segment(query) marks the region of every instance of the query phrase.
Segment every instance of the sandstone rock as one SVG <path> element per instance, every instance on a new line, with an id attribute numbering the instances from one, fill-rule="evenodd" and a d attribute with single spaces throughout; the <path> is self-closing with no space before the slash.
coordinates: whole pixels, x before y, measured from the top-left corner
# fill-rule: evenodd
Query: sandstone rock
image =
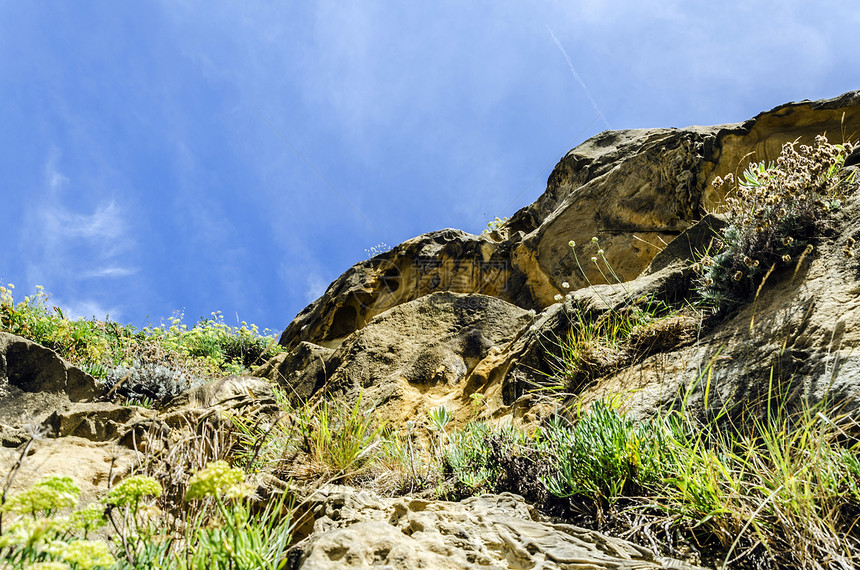
<path id="1" fill-rule="evenodd" d="M 95 379 L 62 359 L 55 352 L 29 340 L 8 333 L 0 332 L 0 380 L 3 384 L 4 392 L 14 389 L 29 393 L 42 393 L 65 394 L 71 401 L 90 401 L 100 394 L 99 388 Z"/>
<path id="2" fill-rule="evenodd" d="M 445 292 L 431 294 L 401 305 L 379 315 L 359 331 L 348 338 L 331 358 L 338 364 L 320 393 L 344 393 L 355 397 L 361 392 L 363 404 L 376 406 L 381 418 L 390 420 L 399 426 L 409 419 L 420 422 L 426 419 L 426 410 L 443 404 L 458 417 L 465 420 L 471 413 L 470 395 L 483 389 L 486 379 L 480 376 L 483 362 L 496 357 L 531 323 L 533 317 L 531 313 L 502 300 L 487 296 Z"/>
<path id="3" fill-rule="evenodd" d="M 641 415 L 650 414 L 679 397 L 686 396 L 689 406 L 712 410 L 771 399 L 786 401 L 828 402 L 847 411 L 860 408 L 860 359 L 856 350 L 860 345 L 860 334 L 853 325 L 860 317 L 860 262 L 844 253 L 849 239 L 860 240 L 860 196 L 855 196 L 847 202 L 835 224 L 837 231 L 818 245 L 817 253 L 796 267 L 776 272 L 769 277 L 756 299 L 718 322 L 706 327 L 696 343 L 658 354 L 603 379 L 583 396 L 589 400 L 613 394 L 623 394 L 630 410 Z M 710 387 L 708 402 L 704 400 L 705 383 L 701 378 L 708 378 Z"/>
<path id="4" fill-rule="evenodd" d="M 657 254 L 643 271 L 641 275 L 651 275 L 672 267 L 680 269 L 685 265 L 697 261 L 697 257 L 709 249 L 715 249 L 714 241 L 721 237 L 720 230 L 726 226 L 726 221 L 724 216 L 712 214 L 708 214 L 673 240 Z"/>
<path id="5" fill-rule="evenodd" d="M 283 388 L 286 396 L 293 405 L 299 405 L 305 402 L 323 386 L 338 364 L 332 357 L 335 351 L 331 349 L 305 342 L 300 342 L 292 351 L 276 355 L 253 372 L 256 376 L 268 379 L 272 383 Z"/>
<path id="6" fill-rule="evenodd" d="M 60 358 L 55 352 L 29 340 L 7 333 L 0 332 L 0 439 L 4 445 L 17 446 L 28 439 L 26 425 L 34 428 L 42 423 L 53 412 L 68 408 L 71 402 L 89 402 L 101 395 L 101 389 L 94 378 Z"/>
<path id="7" fill-rule="evenodd" d="M 280 340 L 281 345 L 294 349 L 302 340 L 329 347 L 337 347 L 350 333 L 363 327 L 377 315 L 400 304 L 440 291 L 496 296 L 528 309 L 536 305 L 527 288 L 523 287 L 525 276 L 511 268 L 510 260 L 510 244 L 494 242 L 487 236 L 476 236 L 457 230 L 447 229 L 417 237 L 371 259 L 355 265 L 329 286 L 324 295 L 301 312 L 283 333 Z"/>
<path id="8" fill-rule="evenodd" d="M 355 265 L 331 285 L 324 295 L 301 312 L 282 334 L 280 343 L 293 349 L 301 340 L 333 348 L 381 312 L 424 295 L 442 290 L 495 296 L 526 309 L 542 310 L 553 304 L 565 281 L 575 288 L 635 279 L 665 246 L 709 211 L 718 211 L 724 197 L 714 191 L 711 182 L 716 176 L 742 171 L 748 161 L 773 160 L 784 143 L 798 138 L 805 143 L 826 130 L 835 141 L 843 133 L 860 132 L 860 92 L 852 92 L 831 100 L 785 104 L 743 123 L 711 127 L 610 131 L 594 136 L 566 154 L 550 175 L 545 193 L 533 204 L 520 210 L 498 230 L 478 237 L 451 229 L 418 236 L 377 257 Z M 576 241 L 576 257 L 567 242 Z"/>
<path id="9" fill-rule="evenodd" d="M 9 490 L 12 495 L 29 487 L 45 475 L 54 474 L 72 477 L 81 489 L 81 505 L 87 504 L 100 498 L 108 490 L 110 480 L 115 482 L 128 475 L 139 459 L 135 452 L 108 442 L 94 442 L 72 436 L 56 439 L 38 439 L 32 443 L 29 455 L 25 456 Z M 20 456 L 21 450 L 0 449 L 0 470 L 4 475 L 9 472 Z"/>
<path id="10" fill-rule="evenodd" d="M 488 568 L 609 569 L 696 568 L 679 561 L 660 558 L 635 544 L 571 525 L 542 522 L 521 497 L 512 494 L 486 495 L 470 498 L 458 503 L 409 499 L 382 499 L 371 493 L 342 487 L 329 487 L 318 492 L 307 501 L 303 528 L 312 535 L 293 547 L 290 553 L 291 568 L 298 570 L 381 567 L 401 569 L 423 568 L 454 569 Z"/>
<path id="11" fill-rule="evenodd" d="M 264 379 L 255 377 L 230 375 L 187 390 L 171 399 L 164 407 L 164 412 L 173 412 L 183 409 L 198 409 L 207 410 L 220 407 L 240 408 L 246 405 L 261 406 L 276 406 L 276 401 L 270 383 Z"/>
<path id="12" fill-rule="evenodd" d="M 856 142 L 857 133 L 860 133 L 860 91 L 853 91 L 832 99 L 815 101 L 804 101 L 785 104 L 758 115 L 740 125 L 727 126 L 716 136 L 706 172 L 706 182 L 702 198 L 703 206 L 709 211 L 718 210 L 724 196 L 714 191 L 710 183 L 717 175 L 723 177 L 730 172 L 735 174 L 743 171 L 747 163 L 776 160 L 784 143 L 798 140 L 803 144 L 811 144 L 815 136 L 826 133 L 831 143 L 843 143 L 843 137 L 850 137 Z"/>
<path id="13" fill-rule="evenodd" d="M 73 404 L 66 410 L 58 410 L 53 413 L 45 420 L 44 425 L 52 437 L 63 437 L 74 436 L 97 442 L 115 441 L 120 439 L 128 429 L 129 424 L 146 419 L 150 419 L 156 416 L 156 411 L 134 406 L 123 406 L 106 402 L 98 403 Z"/>

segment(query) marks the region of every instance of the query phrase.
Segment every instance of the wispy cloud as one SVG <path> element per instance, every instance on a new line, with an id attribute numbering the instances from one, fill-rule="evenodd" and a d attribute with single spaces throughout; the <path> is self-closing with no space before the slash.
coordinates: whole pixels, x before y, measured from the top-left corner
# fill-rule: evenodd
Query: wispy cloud
<path id="1" fill-rule="evenodd" d="M 311 274 L 306 277 L 305 301 L 309 303 L 313 302 L 324 294 L 328 285 L 328 284 L 322 277 L 317 274 Z"/>
<path id="2" fill-rule="evenodd" d="M 55 150 L 49 155 L 44 168 L 45 187 L 34 193 L 34 199 L 25 215 L 27 223 L 21 246 L 31 280 L 43 284 L 58 282 L 66 283 L 86 279 L 116 279 L 133 275 L 140 270 L 135 264 L 128 262 L 128 256 L 136 243 L 129 230 L 128 216 L 115 197 L 109 196 L 88 204 L 74 186 L 74 182 L 58 168 L 59 152 Z"/>
<path id="3" fill-rule="evenodd" d="M 123 236 L 125 232 L 125 224 L 122 213 L 115 201 L 111 199 L 98 205 L 91 214 L 83 214 L 74 212 L 58 203 L 45 204 L 41 212 L 41 216 L 44 222 L 44 230 L 48 239 L 62 241 L 78 238 L 95 244 L 106 245 Z"/>
<path id="4" fill-rule="evenodd" d="M 114 278 L 127 277 L 135 274 L 139 272 L 139 268 L 135 267 L 104 267 L 81 273 L 81 277 L 86 279 L 101 278 Z"/>
<path id="5" fill-rule="evenodd" d="M 64 315 L 70 319 L 107 319 L 108 317 L 113 321 L 120 323 L 123 315 L 119 307 L 107 307 L 93 300 L 72 300 L 55 299 L 54 302 L 63 309 Z"/>

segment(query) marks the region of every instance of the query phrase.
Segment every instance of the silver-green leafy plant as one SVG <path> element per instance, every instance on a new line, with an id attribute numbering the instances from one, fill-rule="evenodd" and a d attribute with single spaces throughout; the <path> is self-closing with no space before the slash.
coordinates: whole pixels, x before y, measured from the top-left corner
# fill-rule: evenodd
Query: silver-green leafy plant
<path id="1" fill-rule="evenodd" d="M 851 143 L 830 144 L 825 135 L 818 135 L 813 145 L 786 143 L 776 161 L 751 163 L 736 182 L 732 174 L 713 180 L 713 186 L 718 192 L 726 188 L 724 210 L 728 224 L 722 231 L 722 236 L 715 246 L 702 254 L 695 267 L 700 273 L 699 285 L 703 296 L 717 307 L 731 306 L 748 300 L 753 296 L 770 273 L 783 267 L 798 265 L 814 251 L 814 244 L 821 233 L 822 225 L 831 213 L 841 208 L 843 201 L 857 189 L 853 173 L 843 169 L 845 158 L 856 148 Z"/>

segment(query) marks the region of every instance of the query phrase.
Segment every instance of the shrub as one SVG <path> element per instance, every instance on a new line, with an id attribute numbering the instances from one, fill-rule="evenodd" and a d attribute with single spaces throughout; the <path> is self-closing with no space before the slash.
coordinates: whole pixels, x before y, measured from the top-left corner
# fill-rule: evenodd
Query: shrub
<path id="1" fill-rule="evenodd" d="M 570 427 L 560 418 L 554 418 L 545 431 L 544 453 L 552 462 L 546 484 L 549 491 L 557 497 L 581 497 L 611 505 L 622 496 L 636 496 L 649 484 L 659 481 L 670 469 L 668 444 L 661 429 L 650 422 L 637 423 L 599 400 Z"/>
<path id="2" fill-rule="evenodd" d="M 306 479 L 348 480 L 362 473 L 373 464 L 381 445 L 380 437 L 385 427 L 378 419 L 373 410 L 362 409 L 360 395 L 352 406 L 337 398 L 331 402 L 322 400 L 313 405 L 307 404 L 293 412 L 293 431 L 287 436 L 298 440 L 298 449 L 286 466 L 290 473 Z"/>
<path id="3" fill-rule="evenodd" d="M 187 370 L 177 366 L 169 366 L 162 364 L 137 361 L 128 366 L 118 366 L 107 373 L 105 387 L 109 390 L 131 402 L 164 402 L 170 398 L 195 385 L 203 383 L 206 379 L 190 376 Z"/>
<path id="4" fill-rule="evenodd" d="M 715 250 L 704 254 L 696 267 L 701 273 L 700 285 L 703 296 L 719 307 L 740 303 L 749 300 L 771 271 L 796 263 L 812 252 L 823 222 L 829 214 L 841 208 L 842 202 L 854 189 L 854 175 L 842 169 L 846 156 L 855 148 L 850 142 L 840 145 L 830 144 L 824 135 L 818 135 L 813 146 L 786 143 L 776 161 L 769 164 L 762 162 L 750 164 L 736 185 L 732 174 L 714 180 L 714 188 L 718 190 L 726 184 L 730 186 L 725 202 L 725 212 L 729 223 L 722 231 L 723 235 Z"/>
<path id="5" fill-rule="evenodd" d="M 228 374 L 242 374 L 255 364 L 284 350 L 267 331 L 260 332 L 256 326 L 243 323 L 238 327 L 229 327 L 217 311 L 190 328 L 182 323 L 182 315 L 172 317 L 166 325 L 138 330 L 131 326 L 105 321 L 67 318 L 61 308 L 51 305 L 49 295 L 39 286 L 35 294 L 15 303 L 13 296 L 14 285 L 0 286 L 0 330 L 30 339 L 56 351 L 59 355 L 105 382 L 105 389 L 115 397 L 137 402 L 162 401 L 198 383 Z"/>
<path id="6" fill-rule="evenodd" d="M 217 460 L 192 475 L 187 499 L 200 505 L 193 516 L 186 512 L 182 520 L 167 516 L 149 502 L 163 493 L 161 485 L 151 477 L 138 475 L 126 478 L 111 489 L 101 503 L 93 503 L 66 516 L 62 512 L 75 506 L 79 493 L 77 485 L 68 477 L 49 476 L 11 498 L 4 506 L 3 513 L 18 515 L 10 523 L 0 527 L 0 557 L 2 568 L 70 568 L 74 570 L 100 568 L 132 569 L 157 568 L 227 568 L 247 570 L 284 567 L 292 529 L 292 506 L 286 503 L 286 494 L 271 498 L 264 506 L 251 505 L 248 498 L 251 489 L 244 482 L 244 472 Z M 108 520 L 114 532 L 110 541 L 88 540 L 87 533 L 105 525 Z"/>

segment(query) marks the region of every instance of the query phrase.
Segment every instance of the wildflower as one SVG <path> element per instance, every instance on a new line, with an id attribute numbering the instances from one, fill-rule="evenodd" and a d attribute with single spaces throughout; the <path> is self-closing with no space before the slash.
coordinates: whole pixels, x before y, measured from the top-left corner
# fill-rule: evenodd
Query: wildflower
<path id="1" fill-rule="evenodd" d="M 744 275 L 742 271 L 738 271 L 734 274 L 733 279 L 736 281 L 740 281 L 743 279 Z"/>
<path id="2" fill-rule="evenodd" d="M 48 475 L 30 488 L 13 497 L 2 506 L 3 512 L 16 512 L 22 514 L 35 514 L 42 511 L 49 512 L 63 508 L 75 506 L 81 491 L 70 477 L 66 476 Z"/>
<path id="3" fill-rule="evenodd" d="M 230 487 L 225 494 L 225 498 L 233 500 L 244 499 L 253 495 L 256 490 L 254 486 L 247 483 L 241 483 Z"/>
<path id="4" fill-rule="evenodd" d="M 80 529 L 84 531 L 84 538 L 91 531 L 99 528 L 107 524 L 104 514 L 104 508 L 94 501 L 82 509 L 73 512 L 70 517 L 68 525 L 70 529 Z"/>
<path id="5" fill-rule="evenodd" d="M 597 257 L 591 257 L 591 261 L 595 263 L 596 265 L 597 261 Z"/>
<path id="6" fill-rule="evenodd" d="M 604 255 L 604 251 L 603 249 L 599 249 L 597 253 L 599 256 L 603 256 Z"/>
<path id="7" fill-rule="evenodd" d="M 792 257 L 788 254 L 786 254 L 782 256 L 782 261 L 786 263 L 790 262 L 791 258 Z"/>
<path id="8" fill-rule="evenodd" d="M 591 241 L 596 244 L 599 241 L 597 236 L 594 236 Z"/>
<path id="9" fill-rule="evenodd" d="M 225 492 L 231 487 L 244 481 L 244 474 L 240 468 L 231 468 L 226 461 L 220 460 L 208 464 L 205 468 L 198 471 L 189 479 L 185 499 L 190 500 L 207 496 L 215 496 Z"/>
<path id="10" fill-rule="evenodd" d="M 783 239 L 782 243 L 786 246 L 789 246 L 793 244 L 794 240 L 791 236 L 787 236 Z"/>
<path id="11" fill-rule="evenodd" d="M 557 302 L 561 302 L 563 299 L 563 295 L 559 294 L 557 294 L 554 296 L 554 300 Z"/>
<path id="12" fill-rule="evenodd" d="M 563 281 L 561 285 L 563 289 L 569 289 L 570 287 L 569 283 L 565 281 L 564 283 Z"/>
<path id="13" fill-rule="evenodd" d="M 568 243 L 569 247 L 574 248 L 575 248 L 576 244 L 574 240 L 570 240 Z"/>
<path id="14" fill-rule="evenodd" d="M 109 545 L 103 541 L 76 540 L 66 545 L 60 549 L 59 556 L 65 561 L 75 565 L 76 567 L 89 570 L 95 567 L 106 566 L 112 566 L 116 561 L 110 552 Z"/>
<path id="15" fill-rule="evenodd" d="M 58 526 L 56 522 L 51 518 L 24 518 L 18 520 L 7 529 L 0 537 L 0 549 L 10 546 L 23 546 L 30 548 L 42 541 L 43 537 Z"/>
<path id="16" fill-rule="evenodd" d="M 162 493 L 162 487 L 154 478 L 147 476 L 133 476 L 125 479 L 111 489 L 106 498 L 105 502 L 110 505 L 121 506 L 137 505 L 143 496 L 147 495 L 160 496 Z"/>
<path id="17" fill-rule="evenodd" d="M 849 237 L 846 242 L 848 246 L 851 246 L 855 244 L 855 239 L 851 237 Z"/>

